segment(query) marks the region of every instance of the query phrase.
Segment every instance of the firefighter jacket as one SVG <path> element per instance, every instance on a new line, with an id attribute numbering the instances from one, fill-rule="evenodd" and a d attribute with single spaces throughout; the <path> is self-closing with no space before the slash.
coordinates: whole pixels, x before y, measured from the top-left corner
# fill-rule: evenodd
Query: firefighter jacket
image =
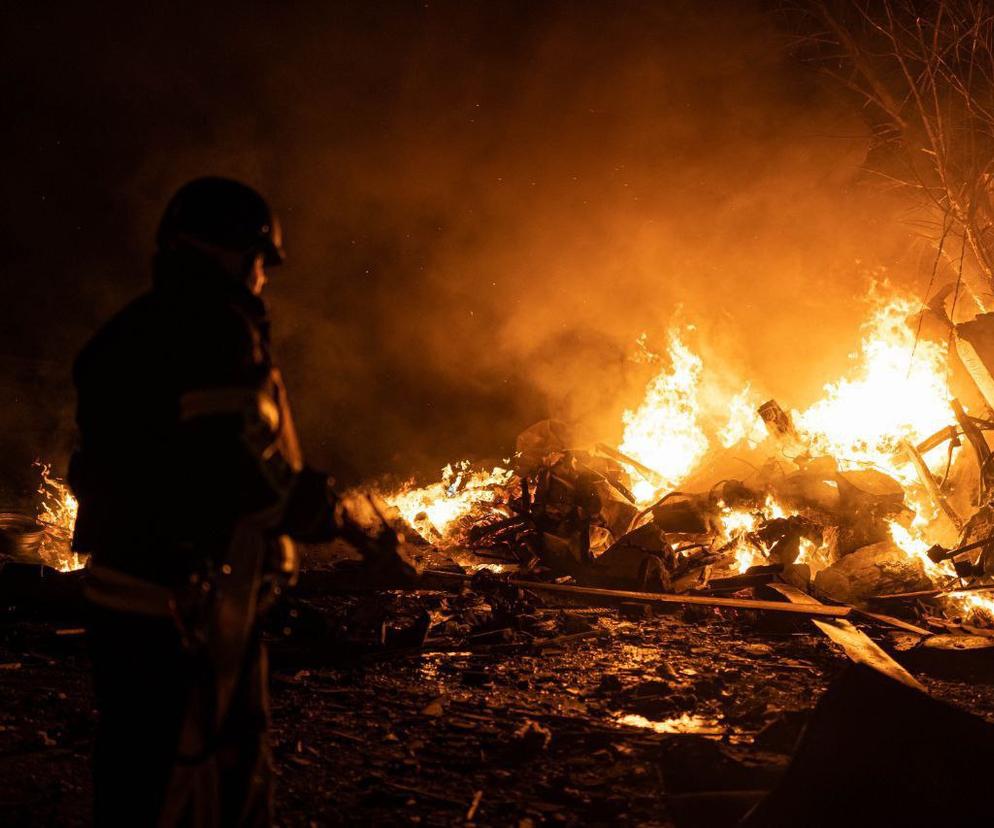
<path id="1" fill-rule="evenodd" d="M 254 529 L 273 538 L 325 540 L 334 536 L 335 503 L 328 490 L 326 478 L 304 466 L 283 384 L 271 356 L 267 310 L 263 301 L 192 253 L 157 258 L 153 287 L 108 322 L 82 350 L 73 369 L 78 398 L 79 449 L 70 466 L 70 483 L 80 503 L 73 548 L 92 556 L 92 565 L 161 586 L 176 586 L 227 550 L 248 516 L 255 516 Z"/>

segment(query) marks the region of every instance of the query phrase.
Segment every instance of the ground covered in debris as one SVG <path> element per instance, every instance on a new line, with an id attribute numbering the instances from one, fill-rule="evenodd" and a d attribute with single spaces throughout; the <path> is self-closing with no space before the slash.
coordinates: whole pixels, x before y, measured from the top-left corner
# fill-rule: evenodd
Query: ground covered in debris
<path id="1" fill-rule="evenodd" d="M 354 823 L 476 824 L 565 824 L 718 825 L 731 823 L 782 775 L 804 722 L 828 684 L 848 660 L 806 621 L 696 608 L 661 616 L 637 618 L 638 611 L 534 606 L 517 628 L 505 632 L 492 618 L 482 634 L 464 628 L 480 603 L 476 593 L 379 594 L 375 597 L 304 592 L 273 617 L 273 745 L 278 776 L 278 824 L 296 826 Z M 0 804 L 6 825 L 86 825 L 89 818 L 89 759 L 94 723 L 84 636 L 66 620 L 8 617 L 0 626 Z M 918 674 L 933 694 L 994 721 L 994 691 L 988 684 L 942 681 Z M 418 647 L 404 639 L 421 618 L 429 618 L 433 633 Z"/>

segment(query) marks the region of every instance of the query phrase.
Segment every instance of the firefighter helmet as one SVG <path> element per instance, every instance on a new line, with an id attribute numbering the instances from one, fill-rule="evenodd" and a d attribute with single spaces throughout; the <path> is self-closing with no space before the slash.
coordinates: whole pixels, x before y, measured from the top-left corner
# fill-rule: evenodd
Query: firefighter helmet
<path id="1" fill-rule="evenodd" d="M 189 182 L 179 189 L 169 202 L 159 227 L 157 238 L 158 248 L 163 251 L 192 247 L 207 252 L 215 251 L 253 256 L 262 253 L 265 264 L 271 266 L 282 263 L 284 259 L 280 226 L 278 220 L 263 197 L 252 188 L 235 180 L 218 177 L 204 177 Z"/>

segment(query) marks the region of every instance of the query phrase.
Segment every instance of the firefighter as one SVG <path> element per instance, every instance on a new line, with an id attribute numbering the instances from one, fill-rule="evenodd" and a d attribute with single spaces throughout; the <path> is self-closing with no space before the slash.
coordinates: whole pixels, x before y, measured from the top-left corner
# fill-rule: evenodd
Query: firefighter
<path id="1" fill-rule="evenodd" d="M 89 627 L 99 719 L 95 753 L 95 811 L 97 825 L 268 825 L 271 820 L 271 770 L 267 739 L 268 710 L 266 661 L 259 630 L 260 613 L 296 574 L 295 540 L 321 541 L 344 535 L 374 563 L 400 577 L 413 573 L 394 534 L 383 523 L 377 532 L 362 528 L 330 489 L 327 478 L 303 464 L 283 383 L 271 357 L 267 308 L 261 297 L 268 270 L 284 261 L 279 221 L 257 191 L 230 179 L 201 178 L 182 187 L 168 204 L 158 232 L 151 289 L 110 320 L 84 347 L 74 366 L 79 444 L 70 466 L 70 483 L 80 503 L 73 548 L 92 557 L 86 593 L 92 608 Z"/>

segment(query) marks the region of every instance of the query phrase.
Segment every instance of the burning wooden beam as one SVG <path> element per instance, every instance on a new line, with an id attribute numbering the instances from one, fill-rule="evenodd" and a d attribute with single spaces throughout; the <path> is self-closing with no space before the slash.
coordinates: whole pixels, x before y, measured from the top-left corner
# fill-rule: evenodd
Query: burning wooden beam
<path id="1" fill-rule="evenodd" d="M 933 502 L 953 524 L 958 531 L 962 532 L 964 524 L 962 519 L 951 506 L 942 493 L 937 482 L 918 449 L 907 440 L 902 440 L 901 444 L 915 468 L 920 481 Z"/>

